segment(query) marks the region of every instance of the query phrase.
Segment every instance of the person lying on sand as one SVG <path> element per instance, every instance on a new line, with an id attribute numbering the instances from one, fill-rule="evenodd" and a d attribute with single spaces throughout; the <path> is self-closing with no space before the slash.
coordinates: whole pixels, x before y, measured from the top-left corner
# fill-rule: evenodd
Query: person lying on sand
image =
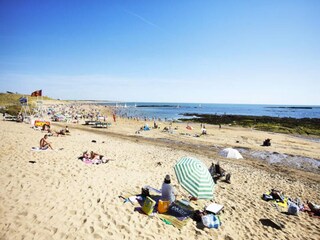
<path id="1" fill-rule="evenodd" d="M 55 131 L 56 136 L 59 137 L 61 134 L 61 136 L 65 136 L 66 134 L 65 130 L 63 129 L 59 131 Z"/>
<path id="2" fill-rule="evenodd" d="M 81 155 L 83 156 L 78 158 L 82 160 L 83 161 L 91 161 L 93 163 L 97 164 L 102 163 L 106 163 L 111 160 L 113 159 L 108 159 L 104 158 L 104 156 L 99 154 L 92 151 L 90 153 L 87 151 L 86 151 Z"/>
<path id="3" fill-rule="evenodd" d="M 103 155 L 101 155 L 92 151 L 89 153 L 87 152 L 89 151 L 85 151 L 82 156 L 83 159 L 93 160 L 94 159 L 102 159 L 103 157 Z"/>
<path id="4" fill-rule="evenodd" d="M 317 205 L 313 203 L 308 201 L 307 204 L 309 207 L 311 211 L 312 212 L 319 216 L 320 216 L 320 205 Z"/>
<path id="5" fill-rule="evenodd" d="M 45 150 L 49 148 L 53 150 L 52 146 L 51 145 L 47 140 L 48 136 L 46 133 L 44 136 L 40 141 L 40 148 L 41 150 Z"/>

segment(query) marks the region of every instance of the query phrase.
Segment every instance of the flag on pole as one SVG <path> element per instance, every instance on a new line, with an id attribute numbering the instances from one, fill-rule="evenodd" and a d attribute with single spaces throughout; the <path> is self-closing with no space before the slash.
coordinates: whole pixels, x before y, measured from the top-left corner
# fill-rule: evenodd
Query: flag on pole
<path id="1" fill-rule="evenodd" d="M 32 98 L 33 97 L 43 96 L 42 95 L 42 90 L 37 90 L 31 93 Z"/>

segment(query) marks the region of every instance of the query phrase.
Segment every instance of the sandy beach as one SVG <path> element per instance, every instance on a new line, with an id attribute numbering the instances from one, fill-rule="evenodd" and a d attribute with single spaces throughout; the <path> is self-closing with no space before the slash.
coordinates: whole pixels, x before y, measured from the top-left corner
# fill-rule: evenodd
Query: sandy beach
<path id="1" fill-rule="evenodd" d="M 309 200 L 319 204 L 320 179 L 318 170 L 305 171 L 276 164 L 274 165 L 244 155 L 244 159 L 225 159 L 218 154 L 220 149 L 227 147 L 235 147 L 258 151 L 265 151 L 320 159 L 320 143 L 288 135 L 262 132 L 249 129 L 224 126 L 220 129 L 216 126 L 207 125 L 208 135 L 199 137 L 192 136 L 200 132 L 200 126 L 195 124 L 191 131 L 185 129 L 186 123 L 173 124 L 172 128 L 178 127 L 171 133 L 160 131 L 170 123 L 161 123 L 160 128 L 134 133 L 146 122 L 124 119 L 119 119 L 107 129 L 95 129 L 75 123 L 67 123 L 72 135 L 60 137 L 50 137 L 54 150 L 40 151 L 32 151 L 32 147 L 38 147 L 39 141 L 44 134 L 40 131 L 32 129 L 30 124 L 0 121 L 1 148 L 3 152 L 1 157 L 0 230 L 0 239 L 319 239 L 320 219 L 312 217 L 301 211 L 298 216 L 287 215 L 268 202 L 262 200 L 261 195 L 273 188 L 281 189 L 286 195 L 294 198 L 298 197 L 303 201 Z M 167 225 L 156 215 L 152 217 L 139 213 L 132 204 L 118 197 L 140 193 L 143 186 L 149 185 L 160 190 L 165 175 L 169 173 L 179 198 L 184 198 L 189 195 L 178 183 L 173 167 L 182 156 L 189 156 L 198 158 L 209 167 L 211 163 L 219 161 L 225 170 L 231 174 L 231 184 L 220 181 L 215 186 L 215 195 L 214 202 L 225 205 L 221 217 L 222 225 L 217 229 L 204 228 L 191 219 L 181 230 L 173 226 Z M 89 165 L 77 159 L 86 150 L 97 152 L 112 160 L 105 164 Z M 265 138 L 272 138 L 272 146 L 267 148 L 260 147 Z M 64 127 L 66 123 L 52 123 L 55 130 Z M 273 222 L 284 226 L 279 230 L 269 223 Z M 152 127 L 152 122 L 147 123 Z"/>

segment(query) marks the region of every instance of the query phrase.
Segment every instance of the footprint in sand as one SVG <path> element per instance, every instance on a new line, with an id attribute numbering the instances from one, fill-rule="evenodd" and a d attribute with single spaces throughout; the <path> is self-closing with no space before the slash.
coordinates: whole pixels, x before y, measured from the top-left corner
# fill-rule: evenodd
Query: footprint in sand
<path id="1" fill-rule="evenodd" d="M 77 213 L 77 211 L 75 210 L 71 210 L 69 211 L 71 215 L 76 215 Z"/>
<path id="2" fill-rule="evenodd" d="M 27 216 L 28 214 L 29 213 L 25 211 L 20 213 L 17 215 Z"/>
<path id="3" fill-rule="evenodd" d="M 102 237 L 98 234 L 94 233 L 96 234 L 93 235 L 94 239 L 102 239 Z"/>

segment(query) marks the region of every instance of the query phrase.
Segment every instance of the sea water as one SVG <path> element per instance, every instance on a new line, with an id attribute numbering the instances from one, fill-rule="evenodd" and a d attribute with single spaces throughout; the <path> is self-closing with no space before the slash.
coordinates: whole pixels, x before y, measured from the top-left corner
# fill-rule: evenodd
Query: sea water
<path id="1" fill-rule="evenodd" d="M 119 114 L 123 114 L 129 117 L 140 117 L 168 119 L 176 120 L 180 118 L 184 118 L 183 113 L 194 114 L 200 114 L 235 115 L 258 116 L 283 117 L 298 118 L 320 118 L 320 106 L 309 106 L 277 105 L 240 104 L 226 104 L 180 103 L 137 102 L 121 103 L 99 102 L 100 105 L 107 105 L 115 107 Z"/>

